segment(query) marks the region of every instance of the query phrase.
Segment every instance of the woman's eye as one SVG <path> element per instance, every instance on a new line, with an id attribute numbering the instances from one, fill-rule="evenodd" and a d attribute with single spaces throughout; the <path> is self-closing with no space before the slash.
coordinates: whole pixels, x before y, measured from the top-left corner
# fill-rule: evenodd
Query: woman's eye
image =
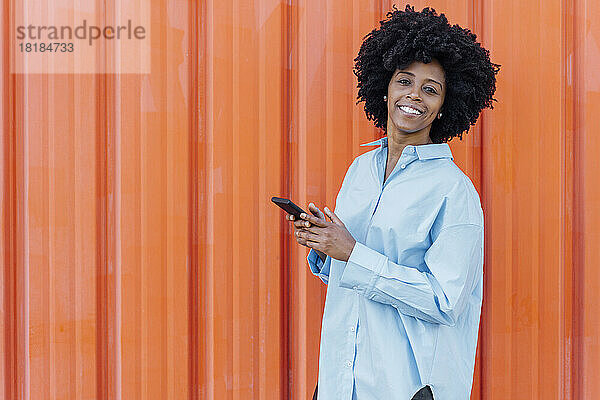
<path id="1" fill-rule="evenodd" d="M 401 80 L 396 81 L 402 85 L 408 85 L 411 83 L 410 80 L 406 79 L 399 79 Z M 434 88 L 430 87 L 426 87 L 424 90 L 432 94 L 437 94 L 437 92 Z"/>

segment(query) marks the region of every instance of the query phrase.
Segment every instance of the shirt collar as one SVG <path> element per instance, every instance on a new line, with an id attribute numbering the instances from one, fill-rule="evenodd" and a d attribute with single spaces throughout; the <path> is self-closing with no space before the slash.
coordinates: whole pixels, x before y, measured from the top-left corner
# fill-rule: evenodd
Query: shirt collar
<path id="1" fill-rule="evenodd" d="M 424 160 L 440 158 L 448 158 L 453 160 L 453 156 L 450 148 L 447 143 L 438 143 L 440 144 L 413 145 L 406 146 L 405 151 L 411 147 L 415 148 L 417 155 L 420 160 Z M 379 145 L 382 148 L 387 147 L 388 138 L 386 136 L 377 140 L 367 143 L 359 145 L 361 146 Z"/>

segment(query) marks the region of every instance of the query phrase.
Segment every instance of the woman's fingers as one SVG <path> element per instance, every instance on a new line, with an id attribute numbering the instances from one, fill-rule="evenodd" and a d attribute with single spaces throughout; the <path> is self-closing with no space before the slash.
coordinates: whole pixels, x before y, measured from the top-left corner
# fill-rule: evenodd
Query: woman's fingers
<path id="1" fill-rule="evenodd" d="M 317 232 L 315 230 L 316 227 L 309 220 L 303 219 L 298 220 L 291 214 L 286 214 L 286 220 L 292 222 L 294 226 L 294 233 L 296 240 L 299 244 L 316 250 L 320 250 L 321 246 L 320 242 L 314 241 L 318 236 Z"/>
<path id="2" fill-rule="evenodd" d="M 327 207 L 325 207 L 324 210 L 325 210 L 325 214 L 330 218 L 332 222 L 338 225 L 344 225 L 342 221 L 338 218 L 336 214 Z"/>
<path id="3" fill-rule="evenodd" d="M 295 230 L 295 232 L 300 231 L 307 231 L 315 234 L 319 233 L 315 230 L 314 231 L 315 226 L 308 221 L 306 220 L 294 220 L 294 216 L 290 214 L 286 214 L 286 219 L 290 221 L 293 225 Z"/>
<path id="4" fill-rule="evenodd" d="M 310 212 L 315 216 L 321 219 L 325 219 L 325 214 L 317 207 L 311 201 L 308 206 Z"/>
<path id="5" fill-rule="evenodd" d="M 321 227 L 326 227 L 328 223 L 328 222 L 323 219 L 318 218 L 314 216 L 304 213 L 303 212 L 300 216 L 303 220 L 307 221 L 314 225 Z"/>
<path id="6" fill-rule="evenodd" d="M 300 219 L 298 219 L 292 214 L 286 214 L 286 219 L 290 221 L 294 221 L 294 226 L 299 229 L 302 228 L 308 228 L 314 225 L 321 227 L 326 227 L 328 223 L 326 219 L 326 215 L 320 210 L 312 203 L 313 202 L 309 203 L 309 211 L 314 215 L 310 215 L 305 213 L 300 214 Z"/>
<path id="7" fill-rule="evenodd" d="M 305 220 L 297 220 L 299 221 L 294 221 L 293 223 L 296 229 L 300 229 L 309 228 L 312 226 L 310 222 Z"/>
<path id="8" fill-rule="evenodd" d="M 296 241 L 300 244 L 309 247 L 317 249 L 321 249 L 321 242 L 317 241 L 318 235 L 305 231 L 297 231 L 296 234 Z"/>
<path id="9" fill-rule="evenodd" d="M 299 229 L 302 228 L 307 228 L 311 226 L 312 226 L 311 222 L 305 219 L 302 219 L 296 220 L 294 215 L 290 214 L 286 214 L 286 219 L 290 221 L 293 221 L 294 226 Z"/>
<path id="10" fill-rule="evenodd" d="M 305 220 L 296 220 L 294 215 L 290 214 L 286 214 L 286 219 L 289 221 L 293 221 L 294 226 L 298 229 L 299 229 L 312 226 L 311 225 L 310 222 Z"/>
<path id="11" fill-rule="evenodd" d="M 317 241 L 319 237 L 318 235 L 314 233 L 307 230 L 303 230 L 301 231 L 296 231 L 296 236 L 309 241 Z"/>
<path id="12" fill-rule="evenodd" d="M 306 227 L 296 228 L 294 234 L 295 234 L 298 232 L 308 232 L 317 236 L 319 236 L 320 232 L 317 230 L 323 229 L 312 225 L 310 226 L 312 227 Z"/>

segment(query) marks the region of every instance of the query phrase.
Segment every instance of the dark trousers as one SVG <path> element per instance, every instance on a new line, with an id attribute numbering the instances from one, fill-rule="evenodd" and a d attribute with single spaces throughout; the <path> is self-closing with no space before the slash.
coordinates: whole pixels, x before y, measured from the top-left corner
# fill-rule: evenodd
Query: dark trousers
<path id="1" fill-rule="evenodd" d="M 433 400 L 433 394 L 429 386 L 425 386 L 419 390 L 412 398 L 411 400 Z"/>
<path id="2" fill-rule="evenodd" d="M 433 394 L 429 386 L 425 386 L 419 390 L 412 398 L 411 400 L 433 400 Z M 312 400 L 317 400 L 318 389 L 318 385 L 316 385 Z"/>

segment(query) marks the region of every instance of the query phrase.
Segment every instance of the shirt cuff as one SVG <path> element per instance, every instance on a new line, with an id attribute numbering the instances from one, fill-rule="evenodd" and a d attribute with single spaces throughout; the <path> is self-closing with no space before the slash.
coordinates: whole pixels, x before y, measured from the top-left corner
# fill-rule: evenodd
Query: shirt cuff
<path id="1" fill-rule="evenodd" d="M 356 242 L 354 247 L 347 262 L 339 283 L 340 287 L 350 288 L 366 295 L 372 291 L 378 276 L 380 275 L 381 270 L 386 262 L 387 257 L 376 251 L 358 242 Z"/>
<path id="2" fill-rule="evenodd" d="M 313 274 L 321 279 L 324 283 L 328 284 L 328 272 L 324 266 L 327 260 L 324 262 L 315 251 L 311 249 L 308 254 L 307 259 L 310 269 Z"/>

